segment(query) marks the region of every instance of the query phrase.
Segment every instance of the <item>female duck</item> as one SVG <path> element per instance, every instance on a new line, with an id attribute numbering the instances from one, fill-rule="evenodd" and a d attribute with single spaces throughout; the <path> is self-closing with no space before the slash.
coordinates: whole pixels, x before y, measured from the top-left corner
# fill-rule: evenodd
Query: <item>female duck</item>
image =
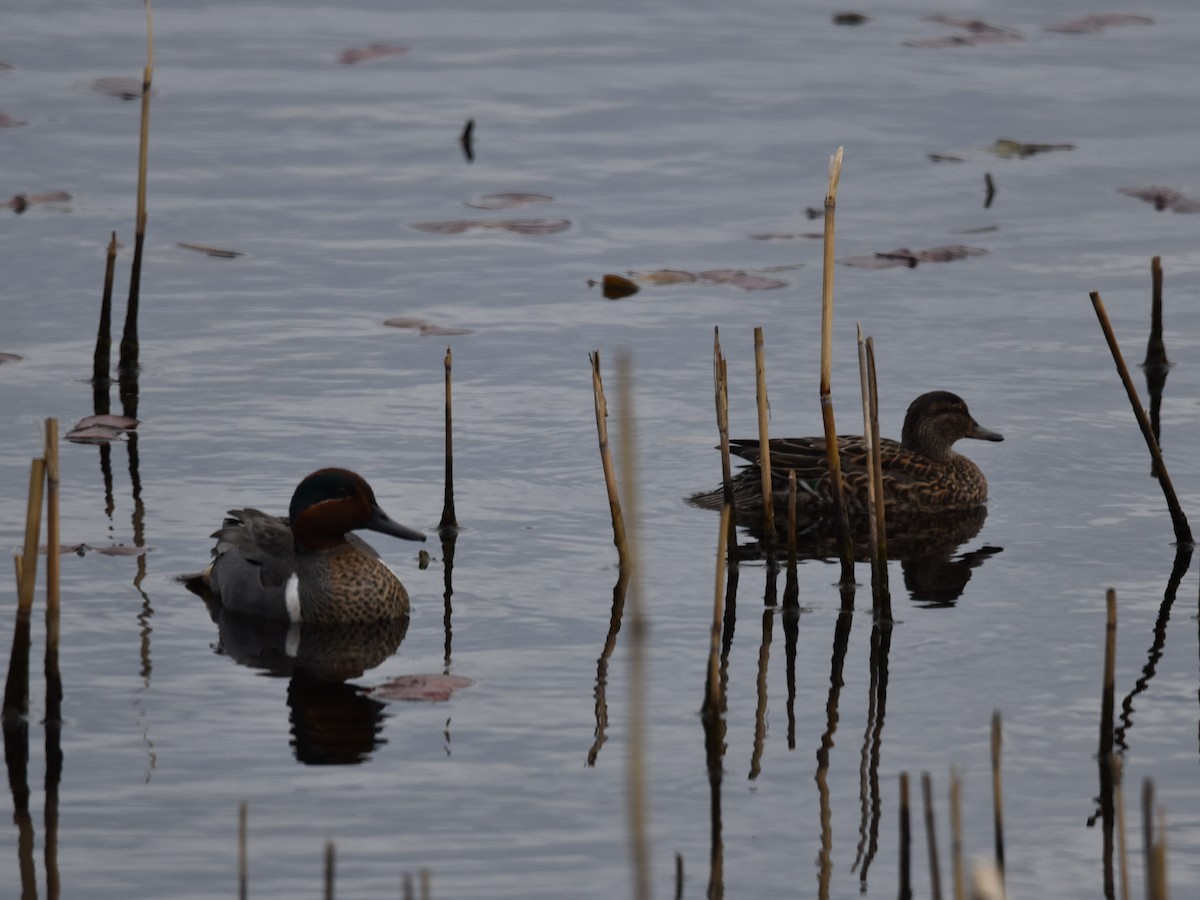
<path id="1" fill-rule="evenodd" d="M 890 518 L 945 513 L 960 513 L 983 506 L 987 498 L 987 481 L 977 465 L 951 448 L 961 437 L 1000 442 L 1004 437 L 977 424 L 963 400 L 952 392 L 934 391 L 917 397 L 907 410 L 900 442 L 884 438 L 880 442 L 886 517 Z M 806 522 L 827 517 L 832 511 L 832 495 L 824 437 L 773 439 L 769 441 L 773 498 L 777 508 L 787 511 L 789 471 L 797 475 L 797 517 Z M 839 436 L 838 443 L 848 511 L 852 518 L 865 515 L 869 472 L 865 440 L 860 436 Z M 757 439 L 731 441 L 731 452 L 752 462 L 732 478 L 735 501 L 741 518 L 747 513 L 761 516 L 763 503 L 759 465 L 762 450 Z M 724 500 L 722 490 L 693 495 L 690 502 L 706 508 L 720 508 Z"/>
<path id="2" fill-rule="evenodd" d="M 404 586 L 367 543 L 349 531 L 364 528 L 406 539 L 425 541 L 425 535 L 394 522 L 379 506 L 369 483 L 352 471 L 329 467 L 312 473 L 300 482 L 293 495 L 287 518 L 272 516 L 254 509 L 231 510 L 220 529 L 212 535 L 217 539 L 212 561 L 200 578 L 227 610 L 278 621 L 316 623 L 347 623 L 399 619 L 409 614 L 409 599 Z"/>

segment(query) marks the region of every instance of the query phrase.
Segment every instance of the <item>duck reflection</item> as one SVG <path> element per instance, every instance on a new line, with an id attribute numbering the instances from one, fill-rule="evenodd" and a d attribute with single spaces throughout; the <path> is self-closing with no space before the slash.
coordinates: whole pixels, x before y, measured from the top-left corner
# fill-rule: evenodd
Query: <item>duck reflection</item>
<path id="1" fill-rule="evenodd" d="M 954 606 L 976 569 L 988 559 L 1001 552 L 1002 548 L 988 545 L 962 553 L 957 552 L 980 533 L 987 516 L 987 507 L 980 506 L 960 513 L 902 517 L 887 520 L 887 549 L 889 559 L 900 562 L 905 586 L 913 602 L 927 608 Z M 832 528 L 826 523 L 818 523 L 797 534 L 796 554 L 799 560 L 835 561 L 838 557 L 836 541 Z M 785 544 L 785 525 L 777 522 L 781 529 L 772 548 L 764 540 L 761 517 L 749 516 L 738 523 L 745 526 L 752 542 L 737 547 L 738 558 L 745 560 L 768 558 Z M 856 559 L 867 562 L 870 558 L 866 531 L 861 529 L 854 534 L 854 550 Z"/>
<path id="2" fill-rule="evenodd" d="M 218 601 L 206 598 L 208 609 L 219 630 L 216 651 L 242 665 L 290 679 L 287 697 L 295 759 L 307 765 L 358 764 L 368 760 L 373 752 L 386 741 L 382 738 L 385 704 L 373 698 L 368 689 L 346 682 L 383 663 L 397 651 L 406 634 L 408 617 L 372 623 L 336 624 L 282 623 L 246 616 L 225 609 Z"/>

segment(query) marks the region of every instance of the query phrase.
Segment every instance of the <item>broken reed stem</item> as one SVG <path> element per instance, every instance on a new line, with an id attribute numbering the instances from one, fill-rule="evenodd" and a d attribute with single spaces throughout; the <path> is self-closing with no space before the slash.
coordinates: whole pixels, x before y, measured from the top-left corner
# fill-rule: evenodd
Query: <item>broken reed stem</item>
<path id="1" fill-rule="evenodd" d="M 1166 841 L 1167 827 L 1165 811 L 1161 806 L 1157 811 L 1157 836 L 1154 843 L 1152 857 L 1148 862 L 1152 865 L 1154 873 L 1155 891 L 1148 900 L 1168 900 L 1167 859 L 1166 854 L 1167 850 Z"/>
<path id="2" fill-rule="evenodd" d="M 1148 369 L 1159 368 L 1164 369 L 1169 365 L 1163 340 L 1163 298 L 1162 294 L 1163 280 L 1161 257 L 1156 256 L 1151 259 L 1152 291 L 1152 317 L 1150 334 L 1143 366 Z"/>
<path id="3" fill-rule="evenodd" d="M 592 365 L 594 401 L 600 453 L 610 508 L 614 534 L 614 542 L 617 548 L 621 567 L 627 567 L 630 563 L 628 541 L 618 490 L 615 470 L 612 461 L 606 420 L 608 413 L 600 371 L 600 360 L 599 349 L 588 355 Z"/>
<path id="4" fill-rule="evenodd" d="M 822 338 L 820 388 L 820 398 L 832 495 L 834 524 L 842 567 L 841 584 L 853 584 L 853 549 L 845 500 L 831 392 L 831 361 L 832 355 L 834 256 L 834 233 L 837 188 L 840 178 L 844 149 L 840 147 L 830 161 L 828 187 L 825 199 L 822 299 Z"/>
<path id="5" fill-rule="evenodd" d="M 794 574 L 796 568 L 798 556 L 797 523 L 798 488 L 797 476 L 794 469 L 788 472 L 788 511 L 787 534 L 787 562 L 789 573 Z"/>
<path id="6" fill-rule="evenodd" d="M 149 109 L 152 89 L 153 69 L 153 27 L 150 0 L 145 0 L 147 23 L 147 61 L 144 71 L 142 86 L 135 241 L 125 325 L 121 344 L 119 368 L 123 375 L 130 376 L 138 368 L 139 346 L 137 324 L 140 289 L 140 277 L 147 217 L 146 208 L 146 190 L 148 158 Z"/>
<path id="7" fill-rule="evenodd" d="M 888 556 L 887 551 L 885 503 L 882 474 L 882 446 L 879 437 L 879 413 L 876 371 L 873 338 L 868 336 L 866 341 L 867 372 L 870 403 L 871 432 L 874 438 L 871 464 L 872 468 L 872 479 L 875 485 L 876 535 L 876 545 L 879 556 L 883 587 L 886 593 L 888 589 L 887 562 Z M 887 596 L 887 618 L 891 622 L 890 591 Z"/>
<path id="8" fill-rule="evenodd" d="M 727 361 L 720 348 L 719 337 L 719 328 L 714 328 L 714 355 L 713 359 L 716 413 L 721 459 L 724 504 L 734 510 L 729 519 L 728 551 L 736 549 L 736 513 L 734 493 L 732 483 L 732 473 L 729 437 L 728 390 Z M 737 565 L 737 553 L 731 553 L 729 560 L 731 565 Z"/>
<path id="9" fill-rule="evenodd" d="M 620 432 L 623 475 L 622 483 L 625 506 L 628 511 L 629 583 L 625 616 L 630 632 L 629 649 L 629 733 L 627 749 L 627 779 L 630 837 L 634 879 L 634 897 L 638 900 L 648 900 L 651 895 L 651 858 L 647 822 L 647 802 L 645 766 L 645 657 L 646 620 L 641 605 L 639 566 L 636 555 L 637 522 L 636 517 L 637 482 L 631 363 L 627 354 L 618 356 L 618 389 L 620 405 Z"/>
<path id="10" fill-rule="evenodd" d="M 1121 757 L 1112 754 L 1109 758 L 1109 763 L 1114 792 L 1114 809 L 1116 820 L 1118 847 L 1120 893 L 1121 900 L 1129 900 L 1130 894 L 1125 821 L 1122 780 L 1123 772 L 1123 766 Z"/>
<path id="11" fill-rule="evenodd" d="M 335 868 L 336 859 L 334 842 L 330 840 L 326 842 L 324 861 L 324 896 L 325 900 L 334 900 Z"/>
<path id="12" fill-rule="evenodd" d="M 1126 366 L 1099 292 L 1091 291 L 1090 295 L 1096 314 L 1152 458 L 1155 473 L 1162 488 L 1170 513 L 1177 541 L 1193 545 L 1194 541 L 1186 517 L 1180 505 L 1164 463 L 1148 417 L 1140 402 L 1136 389 Z"/>
<path id="13" fill-rule="evenodd" d="M 443 511 L 439 525 L 439 532 L 458 528 L 454 503 L 453 470 L 452 411 L 452 354 L 451 349 L 448 345 L 444 359 L 445 387 L 445 478 Z"/>
<path id="14" fill-rule="evenodd" d="M 764 530 L 767 540 L 773 542 L 775 531 L 773 494 L 769 438 L 769 404 L 766 390 L 765 363 L 763 341 L 763 329 L 757 326 L 754 330 L 754 345 L 756 380 L 756 393 L 759 441 L 759 462 L 763 498 Z"/>
<path id="15" fill-rule="evenodd" d="M 44 667 L 47 687 L 46 723 L 61 724 L 62 683 L 59 668 L 60 614 L 60 594 L 59 477 L 58 424 L 56 418 L 47 418 L 45 451 L 46 467 L 47 558 L 46 565 L 46 647 Z"/>
<path id="16" fill-rule="evenodd" d="M 33 601 L 39 551 L 39 540 L 41 528 L 41 519 L 45 480 L 45 461 L 42 457 L 31 460 L 29 491 L 27 509 L 26 526 L 21 564 L 21 573 L 18 598 L 19 608 L 27 612 L 31 609 Z"/>
<path id="17" fill-rule="evenodd" d="M 912 895 L 911 882 L 911 832 L 908 772 L 900 772 L 900 791 L 899 812 L 900 818 L 899 847 L 900 851 L 899 870 L 899 900 L 911 900 Z"/>
<path id="18" fill-rule="evenodd" d="M 1099 742 L 1099 752 L 1102 758 L 1111 758 L 1114 735 L 1114 720 L 1115 660 L 1117 629 L 1117 603 L 1115 590 L 1110 588 L 1106 592 L 1106 611 L 1105 650 L 1102 687 L 1102 700 Z"/>
<path id="19" fill-rule="evenodd" d="M 247 900 L 248 894 L 248 863 L 247 840 L 247 803 L 243 801 L 239 804 L 238 819 L 238 892 L 239 900 Z"/>
<path id="20" fill-rule="evenodd" d="M 111 321 L 112 297 L 117 247 L 116 231 L 113 231 L 106 253 L 106 263 L 102 299 L 102 303 L 93 362 L 93 385 L 98 389 L 102 386 L 107 388 L 111 363 Z M 98 414 L 108 411 L 94 410 Z"/>
<path id="21" fill-rule="evenodd" d="M 922 787 L 925 829 L 928 851 L 930 874 L 931 900 L 942 900 L 940 877 L 940 870 L 937 847 L 931 778 L 928 772 L 922 772 Z"/>
<path id="22" fill-rule="evenodd" d="M 991 756 L 992 772 L 995 860 L 998 874 L 1003 881 L 1005 874 L 1005 849 L 1004 842 L 1001 759 L 1002 739 L 1001 716 L 999 711 L 994 711 L 992 719 L 991 738 Z"/>
<path id="23" fill-rule="evenodd" d="M 710 634 L 710 650 L 708 664 L 708 688 L 709 702 L 714 713 L 722 707 L 719 695 L 720 690 L 719 671 L 719 652 L 724 610 L 725 561 L 727 554 L 727 536 L 729 532 L 731 513 L 731 506 L 725 505 L 721 512 L 720 530 L 718 536 L 714 596 L 713 617 Z"/>
<path id="24" fill-rule="evenodd" d="M 952 769 L 950 780 L 950 800 L 951 850 L 954 896 L 955 900 L 965 900 L 965 885 L 963 851 L 961 811 L 961 782 L 956 771 Z"/>

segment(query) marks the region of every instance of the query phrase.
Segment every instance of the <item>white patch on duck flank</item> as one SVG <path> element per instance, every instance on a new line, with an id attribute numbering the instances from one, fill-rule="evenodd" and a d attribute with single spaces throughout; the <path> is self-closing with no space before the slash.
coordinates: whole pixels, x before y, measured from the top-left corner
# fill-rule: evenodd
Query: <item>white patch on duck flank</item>
<path id="1" fill-rule="evenodd" d="M 290 624 L 285 640 L 285 652 L 288 658 L 293 659 L 298 657 L 300 649 L 302 633 L 302 628 L 299 622 L 294 622 Z"/>
<path id="2" fill-rule="evenodd" d="M 297 623 L 301 621 L 300 587 L 299 582 L 299 577 L 297 573 L 293 573 L 289 578 L 285 586 L 285 602 L 290 622 Z"/>

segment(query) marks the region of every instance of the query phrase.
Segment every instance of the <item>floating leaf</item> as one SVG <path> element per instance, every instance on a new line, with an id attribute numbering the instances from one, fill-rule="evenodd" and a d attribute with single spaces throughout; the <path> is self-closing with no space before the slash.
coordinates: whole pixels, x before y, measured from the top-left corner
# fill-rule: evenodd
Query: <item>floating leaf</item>
<path id="1" fill-rule="evenodd" d="M 934 162 L 961 162 L 965 161 L 963 157 L 954 155 L 934 153 L 926 154 L 928 159 Z"/>
<path id="2" fill-rule="evenodd" d="M 607 299 L 614 300 L 623 299 L 639 292 L 640 288 L 635 282 L 622 276 L 613 274 L 604 274 L 601 284 L 603 296 Z"/>
<path id="3" fill-rule="evenodd" d="M 493 220 L 457 220 L 411 223 L 410 227 L 424 232 L 440 234 L 459 234 L 473 229 L 484 230 L 507 230 L 518 234 L 539 235 L 558 233 L 570 227 L 570 220 L 558 218 L 529 218 L 525 219 Z"/>
<path id="4" fill-rule="evenodd" d="M 17 354 L 5 352 L 0 352 L 0 364 L 21 361 L 23 357 Z"/>
<path id="5" fill-rule="evenodd" d="M 178 242 L 177 246 L 182 248 L 205 254 L 212 257 L 223 258 L 236 258 L 245 254 L 238 251 L 218 248 L 206 245 L 183 242 Z"/>
<path id="6" fill-rule="evenodd" d="M 427 674 L 398 676 L 371 690 L 372 695 L 383 700 L 406 701 L 442 702 L 448 701 L 455 692 L 475 684 L 471 679 L 447 674 Z"/>
<path id="7" fill-rule="evenodd" d="M 24 125 L 24 121 L 15 118 L 4 113 L 0 113 L 0 128 L 9 127 L 16 127 Z"/>
<path id="8" fill-rule="evenodd" d="M 955 234 L 974 234 L 991 232 L 999 230 L 999 226 L 994 224 L 990 225 L 976 227 L 956 230 L 949 232 Z"/>
<path id="9" fill-rule="evenodd" d="M 438 326 L 420 319 L 397 317 L 384 320 L 383 325 L 391 327 L 416 330 L 423 336 L 450 336 L 474 333 L 471 329 Z"/>
<path id="10" fill-rule="evenodd" d="M 3 61 L 0 61 L 0 71 L 10 70 L 14 68 L 13 65 Z"/>
<path id="11" fill-rule="evenodd" d="M 343 51 L 337 61 L 342 64 L 351 65 L 370 60 L 403 54 L 408 52 L 408 48 L 400 45 L 391 45 L 379 43 L 374 43 L 362 48 L 353 48 Z"/>
<path id="12" fill-rule="evenodd" d="M 1105 27 L 1152 24 L 1153 20 L 1150 16 L 1132 14 L 1107 13 L 1109 14 L 1094 14 L 1057 24 L 1045 26 L 1045 30 L 1054 32 L 1073 33 L 1094 33 L 1102 31 Z"/>
<path id="13" fill-rule="evenodd" d="M 845 26 L 854 26 L 863 24 L 869 21 L 869 17 L 863 14 L 855 12 L 841 12 L 839 13 L 834 13 L 832 17 L 833 24 Z"/>
<path id="14" fill-rule="evenodd" d="M 790 240 L 794 239 L 798 236 L 794 233 L 776 232 L 768 232 L 764 233 L 754 233 L 747 236 L 753 240 L 767 241 L 774 240 Z"/>
<path id="15" fill-rule="evenodd" d="M 1169 209 L 1177 213 L 1193 213 L 1200 212 L 1200 201 L 1192 198 L 1175 189 L 1157 186 L 1147 187 L 1129 187 L 1117 188 L 1118 192 L 1150 203 L 1159 211 Z"/>
<path id="16" fill-rule="evenodd" d="M 476 203 L 464 203 L 466 207 L 489 210 L 500 210 L 518 208 L 533 204 L 553 202 L 554 197 L 549 195 L 534 193 L 517 193 L 501 193 L 482 196 Z"/>
<path id="17" fill-rule="evenodd" d="M 914 252 L 904 247 L 885 252 L 879 252 L 869 256 L 846 257 L 837 262 L 850 267 L 873 269 L 883 269 L 903 266 L 911 268 L 916 267 L 919 262 L 947 262 L 972 256 L 988 255 L 986 249 L 956 245 L 931 248 Z"/>
<path id="18" fill-rule="evenodd" d="M 128 101 L 138 99 L 142 96 L 143 84 L 142 79 L 120 76 L 107 76 L 94 79 L 90 85 L 90 90 L 109 96 Z M 154 97 L 155 91 L 151 88 L 150 96 Z"/>

